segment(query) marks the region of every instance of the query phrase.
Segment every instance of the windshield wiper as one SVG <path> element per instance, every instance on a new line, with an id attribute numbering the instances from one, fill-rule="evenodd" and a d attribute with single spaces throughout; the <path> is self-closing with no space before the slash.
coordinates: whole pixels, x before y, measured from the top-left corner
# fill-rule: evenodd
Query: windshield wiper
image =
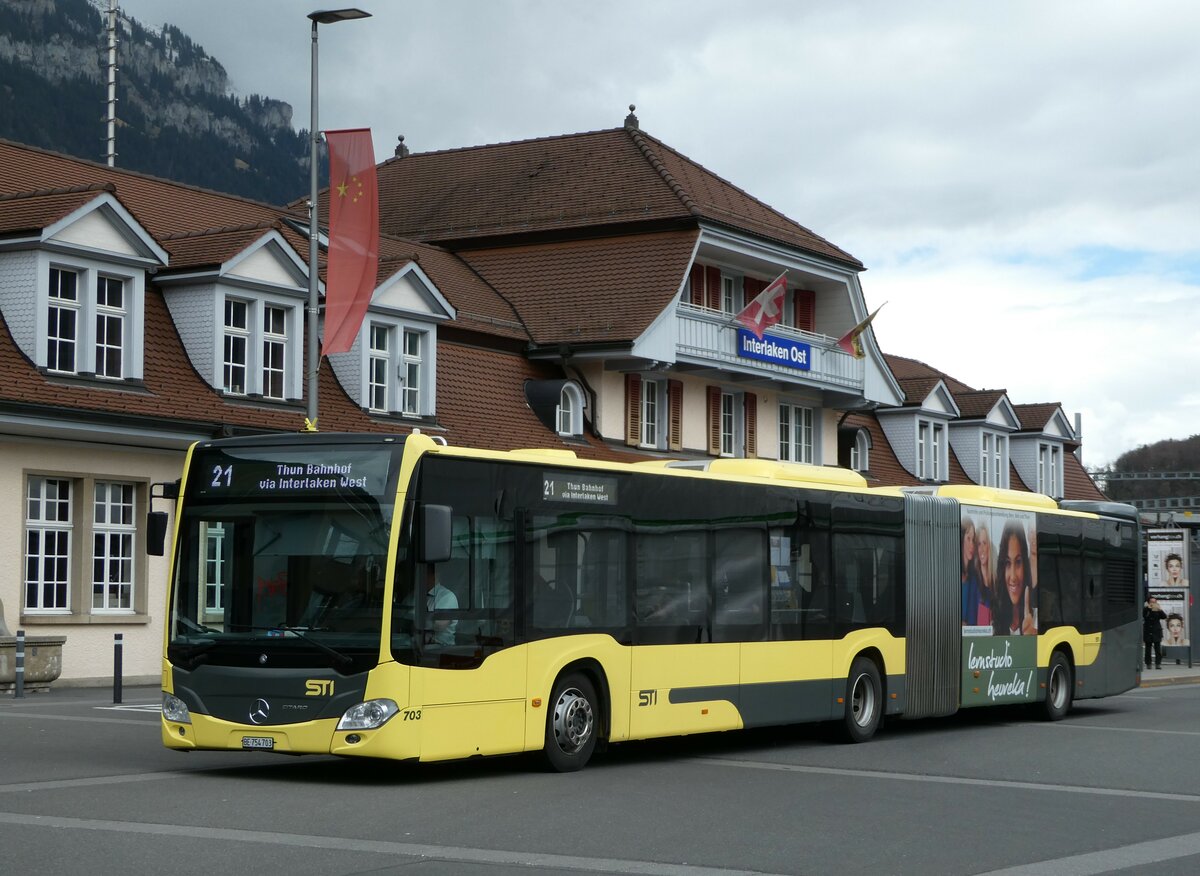
<path id="1" fill-rule="evenodd" d="M 271 627 L 263 627 L 251 626 L 247 628 L 254 631 L 272 632 L 277 630 L 292 634 L 333 658 L 335 668 L 347 669 L 353 664 L 352 658 L 308 635 L 304 630 L 285 624 L 279 624 Z"/>

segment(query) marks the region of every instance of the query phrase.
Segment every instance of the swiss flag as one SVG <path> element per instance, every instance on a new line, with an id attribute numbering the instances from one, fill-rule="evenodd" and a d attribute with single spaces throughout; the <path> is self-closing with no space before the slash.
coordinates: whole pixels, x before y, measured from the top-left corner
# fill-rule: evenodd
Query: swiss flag
<path id="1" fill-rule="evenodd" d="M 741 323 L 758 338 L 762 338 L 765 329 L 780 322 L 783 317 L 783 309 L 786 292 L 786 271 L 767 286 L 737 314 L 736 320 Z"/>
<path id="2" fill-rule="evenodd" d="M 322 354 L 346 352 L 352 347 L 375 289 L 378 258 L 378 194 L 374 153 L 369 129 L 325 131 L 330 157 L 329 215 L 329 245 L 326 278 L 326 302 L 325 333 Z"/>

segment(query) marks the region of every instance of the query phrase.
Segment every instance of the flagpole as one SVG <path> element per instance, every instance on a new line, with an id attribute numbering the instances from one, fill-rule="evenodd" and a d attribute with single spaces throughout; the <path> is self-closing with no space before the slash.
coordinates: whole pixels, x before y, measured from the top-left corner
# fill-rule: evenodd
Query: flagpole
<path id="1" fill-rule="evenodd" d="M 311 20 L 310 136 L 309 257 L 309 280 L 307 314 L 307 412 L 304 431 L 317 431 L 318 409 L 319 341 L 319 238 L 318 215 L 318 162 L 319 140 L 318 109 L 318 25 L 370 17 L 370 13 L 354 8 L 312 11 L 307 17 Z"/>

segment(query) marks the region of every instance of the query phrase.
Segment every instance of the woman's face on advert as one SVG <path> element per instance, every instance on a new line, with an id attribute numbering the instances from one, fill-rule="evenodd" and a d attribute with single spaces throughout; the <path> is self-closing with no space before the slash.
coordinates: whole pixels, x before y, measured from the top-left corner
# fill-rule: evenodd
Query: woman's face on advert
<path id="1" fill-rule="evenodd" d="M 1019 541 L 1015 536 L 1010 536 L 1006 541 L 1004 554 L 1005 566 L 1005 583 L 1010 600 L 1015 605 L 1021 600 L 1025 586 L 1025 573 Z"/>

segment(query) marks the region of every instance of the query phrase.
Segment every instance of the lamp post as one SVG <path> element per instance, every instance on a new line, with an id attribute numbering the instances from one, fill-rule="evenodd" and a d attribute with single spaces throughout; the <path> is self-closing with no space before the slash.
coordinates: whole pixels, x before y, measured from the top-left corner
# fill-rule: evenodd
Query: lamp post
<path id="1" fill-rule="evenodd" d="M 318 215 L 318 155 L 319 137 L 318 114 L 318 25 L 370 17 L 371 14 L 356 8 L 335 9 L 311 12 L 307 17 L 311 20 L 311 75 L 310 94 L 311 98 L 310 151 L 309 252 L 309 279 L 307 321 L 307 359 L 308 363 L 306 431 L 316 431 L 318 418 L 319 330 L 319 238 Z"/>

